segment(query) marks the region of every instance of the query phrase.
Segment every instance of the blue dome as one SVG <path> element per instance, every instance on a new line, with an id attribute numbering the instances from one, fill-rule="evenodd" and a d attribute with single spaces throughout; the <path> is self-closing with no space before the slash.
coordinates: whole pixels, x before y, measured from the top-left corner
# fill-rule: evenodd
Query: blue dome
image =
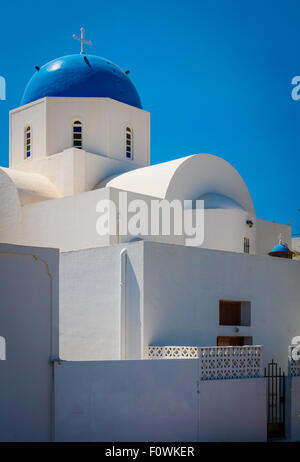
<path id="1" fill-rule="evenodd" d="M 272 250 L 272 252 L 290 252 L 289 248 L 285 245 L 280 243 L 281 244 L 276 245 Z"/>
<path id="2" fill-rule="evenodd" d="M 128 77 L 122 69 L 108 60 L 93 55 L 77 54 L 58 58 L 42 66 L 31 78 L 26 87 L 22 99 L 21 106 L 46 96 L 65 97 L 107 97 L 127 104 L 138 108 L 142 108 L 141 102 L 138 94 L 134 86 Z"/>

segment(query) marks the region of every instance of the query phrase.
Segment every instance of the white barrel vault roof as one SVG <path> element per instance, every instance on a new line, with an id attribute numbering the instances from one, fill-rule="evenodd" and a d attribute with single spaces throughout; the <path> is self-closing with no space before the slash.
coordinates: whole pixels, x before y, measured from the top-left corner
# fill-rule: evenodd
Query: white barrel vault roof
<path id="1" fill-rule="evenodd" d="M 62 197 L 62 195 L 54 184 L 46 177 L 40 174 L 24 172 L 19 170 L 8 168 L 0 167 L 0 181 L 4 181 L 3 176 L 10 179 L 14 185 L 18 194 L 21 206 L 41 201 Z"/>
<path id="2" fill-rule="evenodd" d="M 228 197 L 240 205 L 245 210 L 251 213 L 255 213 L 252 200 L 247 187 L 245 183 L 237 171 L 226 161 L 216 156 L 208 154 L 197 154 L 190 156 L 181 158 L 171 161 L 129 171 L 117 176 L 108 178 L 100 183 L 97 187 L 112 187 L 123 190 L 170 200 L 177 199 L 183 200 L 188 199 L 194 200 L 199 199 L 208 194 L 217 194 Z"/>

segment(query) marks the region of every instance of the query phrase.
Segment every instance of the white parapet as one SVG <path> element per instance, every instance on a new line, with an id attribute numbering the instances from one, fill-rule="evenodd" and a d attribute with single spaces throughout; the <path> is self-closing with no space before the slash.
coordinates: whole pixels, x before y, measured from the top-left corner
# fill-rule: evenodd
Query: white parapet
<path id="1" fill-rule="evenodd" d="M 263 347 L 256 345 L 254 346 L 237 346 L 215 347 L 179 346 L 149 346 L 147 350 L 147 355 L 148 359 L 200 359 L 200 380 L 225 379 L 242 378 L 263 377 Z"/>

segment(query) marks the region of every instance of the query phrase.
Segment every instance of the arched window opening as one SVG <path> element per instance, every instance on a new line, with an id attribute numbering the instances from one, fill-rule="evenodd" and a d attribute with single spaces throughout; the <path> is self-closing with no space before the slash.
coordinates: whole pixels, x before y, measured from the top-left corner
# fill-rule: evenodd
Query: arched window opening
<path id="1" fill-rule="evenodd" d="M 131 128 L 130 126 L 126 127 L 126 158 L 131 159 L 133 159 L 133 132 Z"/>
<path id="2" fill-rule="evenodd" d="M 31 150 L 32 146 L 31 139 L 31 129 L 30 125 L 27 125 L 24 130 L 24 158 L 26 159 L 30 157 L 31 157 Z"/>
<path id="3" fill-rule="evenodd" d="M 80 149 L 82 148 L 82 124 L 80 120 L 75 120 L 73 123 L 73 147 Z"/>

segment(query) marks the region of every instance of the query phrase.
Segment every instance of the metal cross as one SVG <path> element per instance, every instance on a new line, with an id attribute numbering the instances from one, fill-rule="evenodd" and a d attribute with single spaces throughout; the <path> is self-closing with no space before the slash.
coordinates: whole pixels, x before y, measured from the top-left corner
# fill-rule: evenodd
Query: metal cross
<path id="1" fill-rule="evenodd" d="M 85 54 L 84 48 L 84 44 L 92 45 L 92 42 L 84 38 L 85 30 L 82 26 L 80 29 L 81 33 L 81 35 L 80 37 L 75 34 L 73 34 L 73 38 L 80 41 L 81 43 L 81 53 L 79 54 Z"/>

